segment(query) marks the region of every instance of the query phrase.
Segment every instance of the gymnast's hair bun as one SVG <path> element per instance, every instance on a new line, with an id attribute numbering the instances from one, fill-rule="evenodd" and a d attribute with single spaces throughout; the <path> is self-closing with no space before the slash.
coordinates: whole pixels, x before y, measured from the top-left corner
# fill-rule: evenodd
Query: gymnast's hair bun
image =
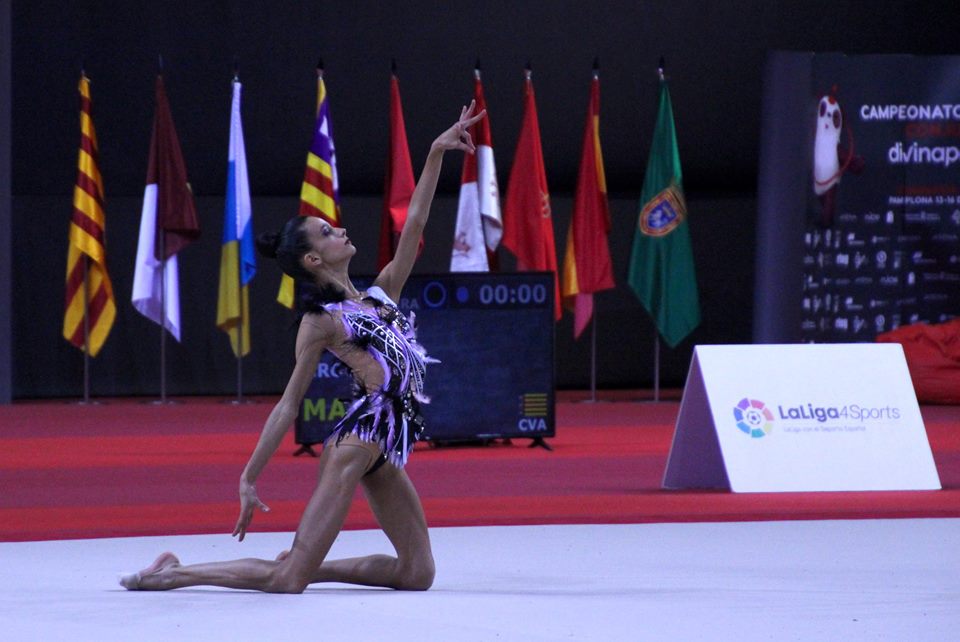
<path id="1" fill-rule="evenodd" d="M 264 256 L 271 258 L 276 258 L 278 249 L 280 244 L 280 234 L 276 233 L 261 233 L 256 240 L 256 245 L 259 252 Z"/>

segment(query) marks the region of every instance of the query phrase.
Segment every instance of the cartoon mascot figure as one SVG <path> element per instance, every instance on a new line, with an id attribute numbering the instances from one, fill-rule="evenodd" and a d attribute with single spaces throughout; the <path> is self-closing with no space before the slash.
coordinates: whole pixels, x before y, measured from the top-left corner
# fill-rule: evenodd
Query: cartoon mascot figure
<path id="1" fill-rule="evenodd" d="M 840 105 L 835 96 L 836 88 L 834 87 L 832 93 L 821 97 L 819 101 L 815 139 L 813 178 L 814 189 L 821 206 L 819 223 L 823 227 L 832 226 L 836 205 L 837 186 L 843 174 L 848 171 L 858 175 L 863 171 L 864 159 L 854 155 L 854 143 L 851 129 L 847 127 L 848 147 L 841 145 L 841 132 L 843 128 L 843 113 Z"/>

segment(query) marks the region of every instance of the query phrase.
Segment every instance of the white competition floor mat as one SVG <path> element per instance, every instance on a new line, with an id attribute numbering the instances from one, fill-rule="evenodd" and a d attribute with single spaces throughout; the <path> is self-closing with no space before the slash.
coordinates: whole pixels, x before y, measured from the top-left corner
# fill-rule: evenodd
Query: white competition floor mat
<path id="1" fill-rule="evenodd" d="M 438 573 L 430 592 L 409 593 L 334 584 L 312 585 L 303 595 L 273 595 L 208 587 L 161 592 L 127 592 L 116 584 L 117 572 L 141 569 L 166 549 L 177 553 L 185 564 L 245 557 L 271 558 L 291 543 L 291 533 L 252 534 L 241 544 L 226 535 L 210 535 L 0 543 L 0 639 L 8 641 L 139 640 L 373 640 L 395 642 L 495 640 L 551 641 L 572 640 L 960 640 L 960 519 L 886 520 L 431 528 Z M 380 531 L 342 532 L 330 558 L 393 551 Z"/>

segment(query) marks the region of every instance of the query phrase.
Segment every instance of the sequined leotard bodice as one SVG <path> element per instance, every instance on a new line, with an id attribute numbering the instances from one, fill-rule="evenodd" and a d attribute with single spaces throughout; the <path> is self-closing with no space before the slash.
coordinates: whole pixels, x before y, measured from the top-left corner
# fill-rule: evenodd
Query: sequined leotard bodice
<path id="1" fill-rule="evenodd" d="M 425 365 L 436 360 L 428 358 L 416 339 L 412 313 L 409 321 L 381 288 L 374 286 L 365 293 L 364 302 L 373 302 L 373 306 L 347 301 L 322 305 L 324 310 L 342 323 L 347 341 L 344 348 L 333 352 L 348 365 L 358 360 L 356 355 L 342 354 L 346 351 L 361 350 L 378 363 L 383 373 L 382 383 L 372 381 L 354 366 L 356 384 L 355 399 L 328 439 L 341 439 L 348 434 L 355 434 L 362 440 L 378 444 L 384 456 L 395 466 L 402 467 L 406 462 L 415 442 L 421 437 L 424 427 L 421 404 L 429 402 L 423 393 Z"/>

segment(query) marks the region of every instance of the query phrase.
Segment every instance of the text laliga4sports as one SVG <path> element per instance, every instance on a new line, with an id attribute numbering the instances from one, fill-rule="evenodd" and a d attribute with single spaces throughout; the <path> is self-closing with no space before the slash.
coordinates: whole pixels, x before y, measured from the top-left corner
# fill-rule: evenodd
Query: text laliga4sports
<path id="1" fill-rule="evenodd" d="M 851 404 L 838 407 L 817 407 L 812 404 L 792 406 L 785 407 L 778 404 L 778 411 L 781 419 L 814 419 L 820 422 L 835 419 L 866 420 L 900 419 L 901 415 L 899 408 L 887 406 L 883 407 L 869 407 L 856 404 Z"/>

